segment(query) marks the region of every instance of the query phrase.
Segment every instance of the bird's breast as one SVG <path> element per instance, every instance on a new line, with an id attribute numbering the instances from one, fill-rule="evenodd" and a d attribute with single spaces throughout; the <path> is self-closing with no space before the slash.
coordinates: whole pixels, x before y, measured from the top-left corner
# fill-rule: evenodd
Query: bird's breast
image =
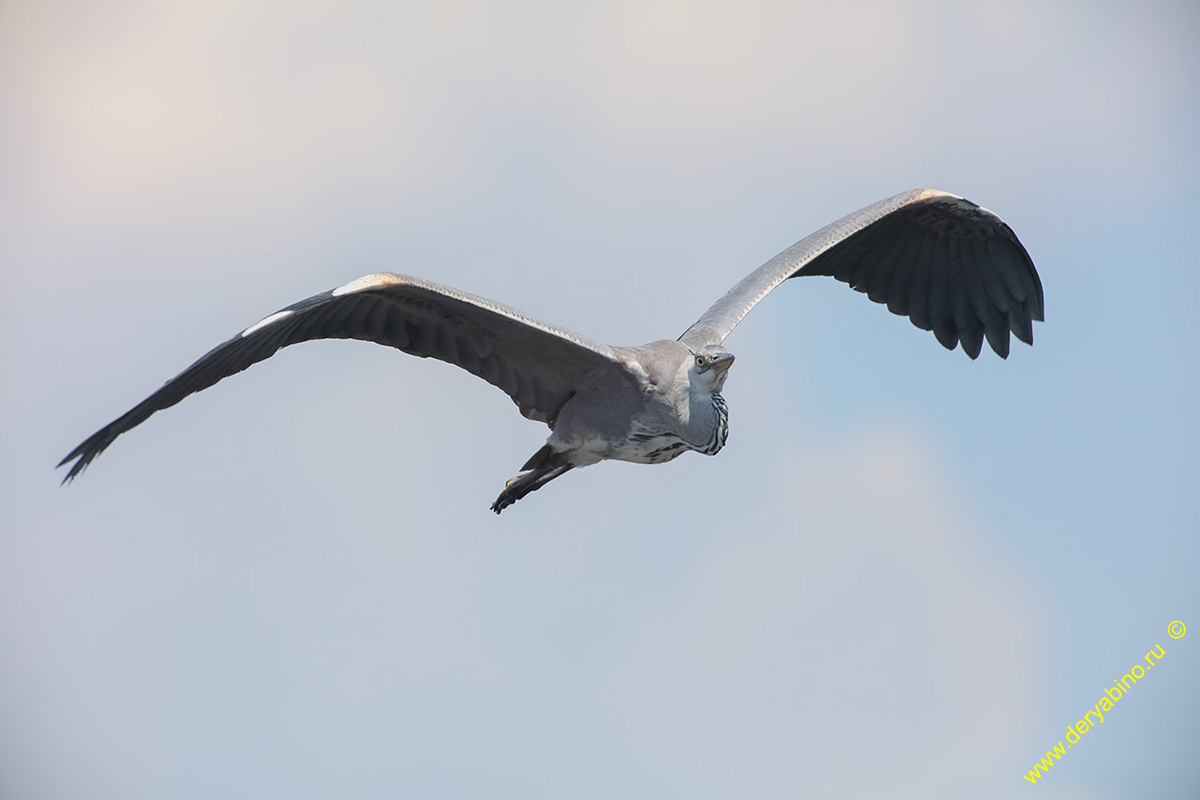
<path id="1" fill-rule="evenodd" d="M 697 413 L 695 408 L 686 420 L 681 417 L 671 420 L 671 425 L 660 425 L 648 424 L 649 420 L 635 420 L 623 440 L 613 446 L 609 458 L 637 463 L 655 464 L 669 461 L 690 450 L 714 456 L 725 444 L 729 434 L 727 404 L 719 394 L 713 394 L 706 405 L 702 406 L 704 413 Z"/>
<path id="2" fill-rule="evenodd" d="M 634 430 L 628 435 L 625 440 L 613 447 L 611 458 L 628 462 L 652 464 L 664 463 L 673 459 L 690 449 L 696 449 L 676 434 L 668 432 L 640 431 Z"/>

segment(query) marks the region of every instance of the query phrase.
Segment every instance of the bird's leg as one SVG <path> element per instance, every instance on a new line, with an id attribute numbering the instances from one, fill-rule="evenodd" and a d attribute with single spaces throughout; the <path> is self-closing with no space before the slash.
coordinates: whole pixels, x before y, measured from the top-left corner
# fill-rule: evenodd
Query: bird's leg
<path id="1" fill-rule="evenodd" d="M 562 475 L 573 468 L 570 464 L 536 469 L 521 474 L 509 480 L 505 487 L 491 507 L 494 512 L 498 514 L 505 508 L 534 491 L 540 488 L 553 479 Z"/>
<path id="2" fill-rule="evenodd" d="M 521 474 L 510 479 L 490 509 L 498 514 L 505 508 L 554 479 L 564 474 L 573 468 L 571 464 L 566 462 L 565 454 L 556 453 L 547 445 L 540 450 L 526 464 Z"/>

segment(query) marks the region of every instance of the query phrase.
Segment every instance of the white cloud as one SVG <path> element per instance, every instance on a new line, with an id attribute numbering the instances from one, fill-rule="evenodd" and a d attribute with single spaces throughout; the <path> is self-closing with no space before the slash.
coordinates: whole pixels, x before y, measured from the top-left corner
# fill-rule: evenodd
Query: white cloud
<path id="1" fill-rule="evenodd" d="M 919 438 L 890 430 L 870 431 L 849 447 L 782 459 L 769 473 L 779 478 L 758 497 L 741 498 L 745 525 L 725 536 L 666 603 L 647 615 L 638 632 L 637 645 L 615 678 L 611 702 L 634 750 L 688 782 L 687 796 L 796 796 L 878 797 L 896 783 L 930 787 L 994 769 L 1034 713 L 1040 688 L 1035 679 L 1040 632 L 1026 588 L 980 547 L 984 540 L 954 498 L 955 482 L 946 478 Z"/>

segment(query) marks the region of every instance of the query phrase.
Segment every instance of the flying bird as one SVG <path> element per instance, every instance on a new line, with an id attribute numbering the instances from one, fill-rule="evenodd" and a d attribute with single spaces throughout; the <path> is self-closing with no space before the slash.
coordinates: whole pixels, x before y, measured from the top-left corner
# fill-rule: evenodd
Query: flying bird
<path id="1" fill-rule="evenodd" d="M 129 411 L 90 436 L 57 465 L 73 462 L 62 483 L 72 481 L 119 436 L 184 398 L 275 354 L 282 347 L 315 339 L 350 338 L 384 344 L 422 358 L 431 357 L 461 367 L 507 393 L 526 418 L 546 423 L 552 432 L 544 444 L 507 483 L 491 507 L 496 513 L 569 471 L 608 459 L 650 464 L 667 463 L 688 450 L 714 456 L 725 445 L 729 431 L 727 406 L 721 392 L 735 357 L 722 343 L 748 312 L 773 289 L 791 277 L 830 275 L 933 334 L 950 351 L 960 343 L 972 360 L 979 355 L 984 338 L 1001 358 L 1008 357 L 1010 332 L 1032 345 L 1032 321 L 1043 321 L 1043 289 L 1031 258 L 1010 227 L 992 212 L 958 196 L 939 191 L 917 189 L 887 198 L 850 214 L 792 245 L 738 282 L 676 340 L 660 340 L 640 346 L 610 346 L 535 319 L 509 307 L 422 278 L 390 273 L 371 274 L 281 309 L 216 347 Z"/>

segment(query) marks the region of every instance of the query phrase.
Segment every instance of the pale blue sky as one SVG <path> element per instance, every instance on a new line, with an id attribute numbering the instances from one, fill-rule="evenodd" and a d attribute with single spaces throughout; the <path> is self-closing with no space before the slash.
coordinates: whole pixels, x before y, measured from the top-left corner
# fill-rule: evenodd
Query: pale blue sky
<path id="1" fill-rule="evenodd" d="M 1190 4 L 899 4 L 463 3 L 6 3 L 0 11 L 0 237 L 8 306 L 2 318 L 0 608 L 0 797 L 76 800 L 242 797 L 487 797 L 1194 798 L 1200 788 L 1200 632 L 1198 463 L 1200 186 L 1199 14 Z M 739 356 L 728 383 L 732 437 L 718 459 L 689 456 L 659 468 L 609 463 L 571 474 L 495 518 L 487 505 L 547 434 L 493 388 L 448 366 L 353 342 L 299 346 L 169 410 L 120 440 L 69 490 L 50 467 L 75 445 L 230 334 L 288 303 L 379 269 L 413 273 L 500 301 L 616 345 L 676 336 L 738 278 L 803 235 L 873 200 L 920 185 L 953 191 L 995 210 L 1019 232 L 1044 280 L 1047 322 L 1007 359 L 970 360 L 831 280 L 792 281 L 768 297 L 725 343 Z M 1034 787 L 1021 777 L 1112 682 L 1158 643 L 1166 659 Z M 1194 626 L 1180 641 L 1165 636 L 1174 618 Z"/>

